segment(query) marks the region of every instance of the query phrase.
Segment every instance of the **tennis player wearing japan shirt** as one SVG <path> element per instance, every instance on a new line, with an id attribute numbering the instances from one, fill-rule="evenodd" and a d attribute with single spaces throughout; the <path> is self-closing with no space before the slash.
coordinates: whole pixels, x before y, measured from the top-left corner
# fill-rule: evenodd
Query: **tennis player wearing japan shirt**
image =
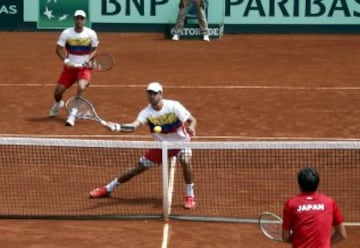
<path id="1" fill-rule="evenodd" d="M 64 105 L 62 98 L 65 91 L 75 83 L 79 84 L 76 97 L 80 97 L 88 86 L 91 78 L 91 69 L 84 67 L 75 67 L 75 65 L 80 65 L 85 64 L 95 57 L 99 42 L 98 37 L 95 31 L 85 26 L 86 20 L 86 13 L 82 10 L 76 10 L 74 14 L 74 26 L 63 30 L 58 39 L 56 46 L 56 55 L 63 61 L 64 65 L 63 69 L 59 77 L 54 93 L 55 102 L 50 111 L 50 116 L 57 116 L 59 111 Z M 66 126 L 74 126 L 77 109 L 73 107 L 66 122 Z"/>
<path id="2" fill-rule="evenodd" d="M 319 182 L 319 174 L 314 168 L 304 167 L 298 172 L 298 182 L 301 192 L 301 193 L 286 201 L 283 210 L 283 231 L 282 236 L 284 241 L 291 243 L 293 248 L 328 248 L 346 238 L 346 231 L 343 223 L 344 219 L 335 200 L 323 194 L 316 192 Z"/>
<path id="3" fill-rule="evenodd" d="M 148 125 L 152 137 L 157 141 L 166 141 L 189 142 L 194 135 L 197 122 L 195 118 L 190 113 L 180 102 L 172 100 L 163 99 L 163 89 L 160 83 L 156 82 L 151 82 L 147 88 L 147 96 L 149 103 L 138 115 L 135 121 L 127 124 L 123 124 L 108 122 L 107 125 L 110 130 L 115 131 L 133 132 L 144 125 Z M 94 189 L 90 193 L 91 198 L 107 197 L 116 187 L 148 169 L 154 163 L 158 164 L 162 162 L 162 153 L 161 149 L 150 149 L 139 161 L 135 166 L 121 176 L 116 178 L 106 186 Z M 184 207 L 190 209 L 195 207 L 194 188 L 192 172 L 191 159 L 192 153 L 190 148 L 178 150 L 169 150 L 168 157 L 177 156 L 182 166 L 184 179 L 186 186 L 186 194 Z M 154 126 L 161 126 L 161 133 L 154 132 Z"/>

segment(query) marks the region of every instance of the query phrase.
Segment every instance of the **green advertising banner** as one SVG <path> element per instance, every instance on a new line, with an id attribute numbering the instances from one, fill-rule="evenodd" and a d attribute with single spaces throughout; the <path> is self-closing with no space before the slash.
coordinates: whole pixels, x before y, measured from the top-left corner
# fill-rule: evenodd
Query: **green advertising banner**
<path id="1" fill-rule="evenodd" d="M 89 13 L 89 1 L 87 0 L 39 0 L 39 6 L 38 4 L 39 9 L 38 14 L 39 14 L 37 24 L 38 22 L 38 28 L 49 28 L 47 29 L 65 28 L 73 26 L 73 15 L 75 10 L 80 9 L 84 10 L 87 13 Z M 88 16 L 88 25 L 91 23 Z"/>
<path id="2" fill-rule="evenodd" d="M 92 5 L 97 7 L 92 8 L 93 21 L 100 23 L 166 23 L 175 22 L 176 14 L 178 10 L 178 1 L 170 0 L 102 0 L 93 0 Z"/>
<path id="3" fill-rule="evenodd" d="M 177 15 L 179 8 L 179 0 L 92 0 L 92 6 L 91 8 L 94 22 L 103 23 L 156 23 L 167 24 L 176 22 Z M 221 0 L 208 0 L 208 19 L 209 23 L 223 23 L 224 17 L 224 2 Z"/>
<path id="4" fill-rule="evenodd" d="M 320 30 L 324 28 L 330 32 L 332 30 L 343 31 L 349 30 L 360 31 L 360 0 L 208 0 L 209 4 L 208 13 L 208 20 L 210 25 L 220 26 L 224 25 L 226 31 L 231 29 L 235 32 L 242 32 L 246 29 L 251 31 L 256 29 L 260 32 L 262 30 L 269 31 L 284 27 L 289 31 L 304 28 L 301 30 Z M 24 0 L 24 21 L 36 23 L 38 28 L 46 28 L 50 29 L 64 28 L 72 25 L 72 14 L 75 9 L 84 9 L 89 15 L 88 27 L 92 24 L 99 29 L 108 30 L 133 30 L 140 31 L 164 30 L 166 25 L 174 25 L 177 17 L 179 0 Z M 11 12 L 13 7 L 8 5 L 3 9 Z"/>

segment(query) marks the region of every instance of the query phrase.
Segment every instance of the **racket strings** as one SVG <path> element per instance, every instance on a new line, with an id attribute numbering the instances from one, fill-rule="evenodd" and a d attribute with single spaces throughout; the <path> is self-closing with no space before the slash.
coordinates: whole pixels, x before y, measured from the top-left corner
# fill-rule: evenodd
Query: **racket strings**
<path id="1" fill-rule="evenodd" d="M 262 226 L 265 231 L 271 236 L 276 239 L 282 238 L 281 237 L 281 224 L 279 223 L 263 223 Z"/>
<path id="2" fill-rule="evenodd" d="M 77 110 L 76 117 L 79 118 L 91 118 L 96 116 L 93 109 L 88 103 L 84 101 L 80 98 L 73 98 L 67 105 L 70 110 L 74 108 L 78 109 Z"/>
<path id="3" fill-rule="evenodd" d="M 95 114 L 92 108 L 85 102 L 81 101 L 80 106 L 79 104 L 78 109 L 77 116 L 80 118 L 85 118 L 94 117 L 95 115 Z"/>
<path id="4" fill-rule="evenodd" d="M 107 54 L 103 54 L 98 56 L 92 61 L 92 68 L 93 68 L 100 71 L 104 71 L 109 70 L 112 68 L 114 61 L 111 55 Z"/>
<path id="5" fill-rule="evenodd" d="M 265 235 L 266 235 L 270 238 L 276 240 L 282 240 L 282 221 L 272 216 L 263 215 L 260 220 L 260 224 L 261 228 Z"/>

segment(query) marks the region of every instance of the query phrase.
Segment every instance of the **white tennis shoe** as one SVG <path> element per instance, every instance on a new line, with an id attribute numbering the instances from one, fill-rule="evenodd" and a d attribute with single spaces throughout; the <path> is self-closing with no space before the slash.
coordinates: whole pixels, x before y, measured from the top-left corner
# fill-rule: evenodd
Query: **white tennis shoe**
<path id="1" fill-rule="evenodd" d="M 178 34 L 174 34 L 172 37 L 173 42 L 174 41 L 178 41 L 180 38 Z"/>
<path id="2" fill-rule="evenodd" d="M 52 117 L 53 117 L 57 116 L 60 109 L 65 105 L 63 100 L 59 101 L 61 102 L 55 102 L 51 109 L 50 110 L 49 116 Z"/>
<path id="3" fill-rule="evenodd" d="M 210 40 L 209 35 L 204 35 L 203 38 L 203 40 L 209 42 Z"/>

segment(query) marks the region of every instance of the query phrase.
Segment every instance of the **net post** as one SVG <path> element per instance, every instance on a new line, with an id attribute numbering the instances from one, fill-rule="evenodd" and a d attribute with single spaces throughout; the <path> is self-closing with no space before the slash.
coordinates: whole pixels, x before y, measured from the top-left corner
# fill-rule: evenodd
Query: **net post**
<path id="1" fill-rule="evenodd" d="M 163 142 L 161 143 L 162 155 L 162 164 L 163 192 L 163 208 L 165 222 L 169 220 L 169 210 L 168 191 L 168 146 L 167 142 Z"/>

